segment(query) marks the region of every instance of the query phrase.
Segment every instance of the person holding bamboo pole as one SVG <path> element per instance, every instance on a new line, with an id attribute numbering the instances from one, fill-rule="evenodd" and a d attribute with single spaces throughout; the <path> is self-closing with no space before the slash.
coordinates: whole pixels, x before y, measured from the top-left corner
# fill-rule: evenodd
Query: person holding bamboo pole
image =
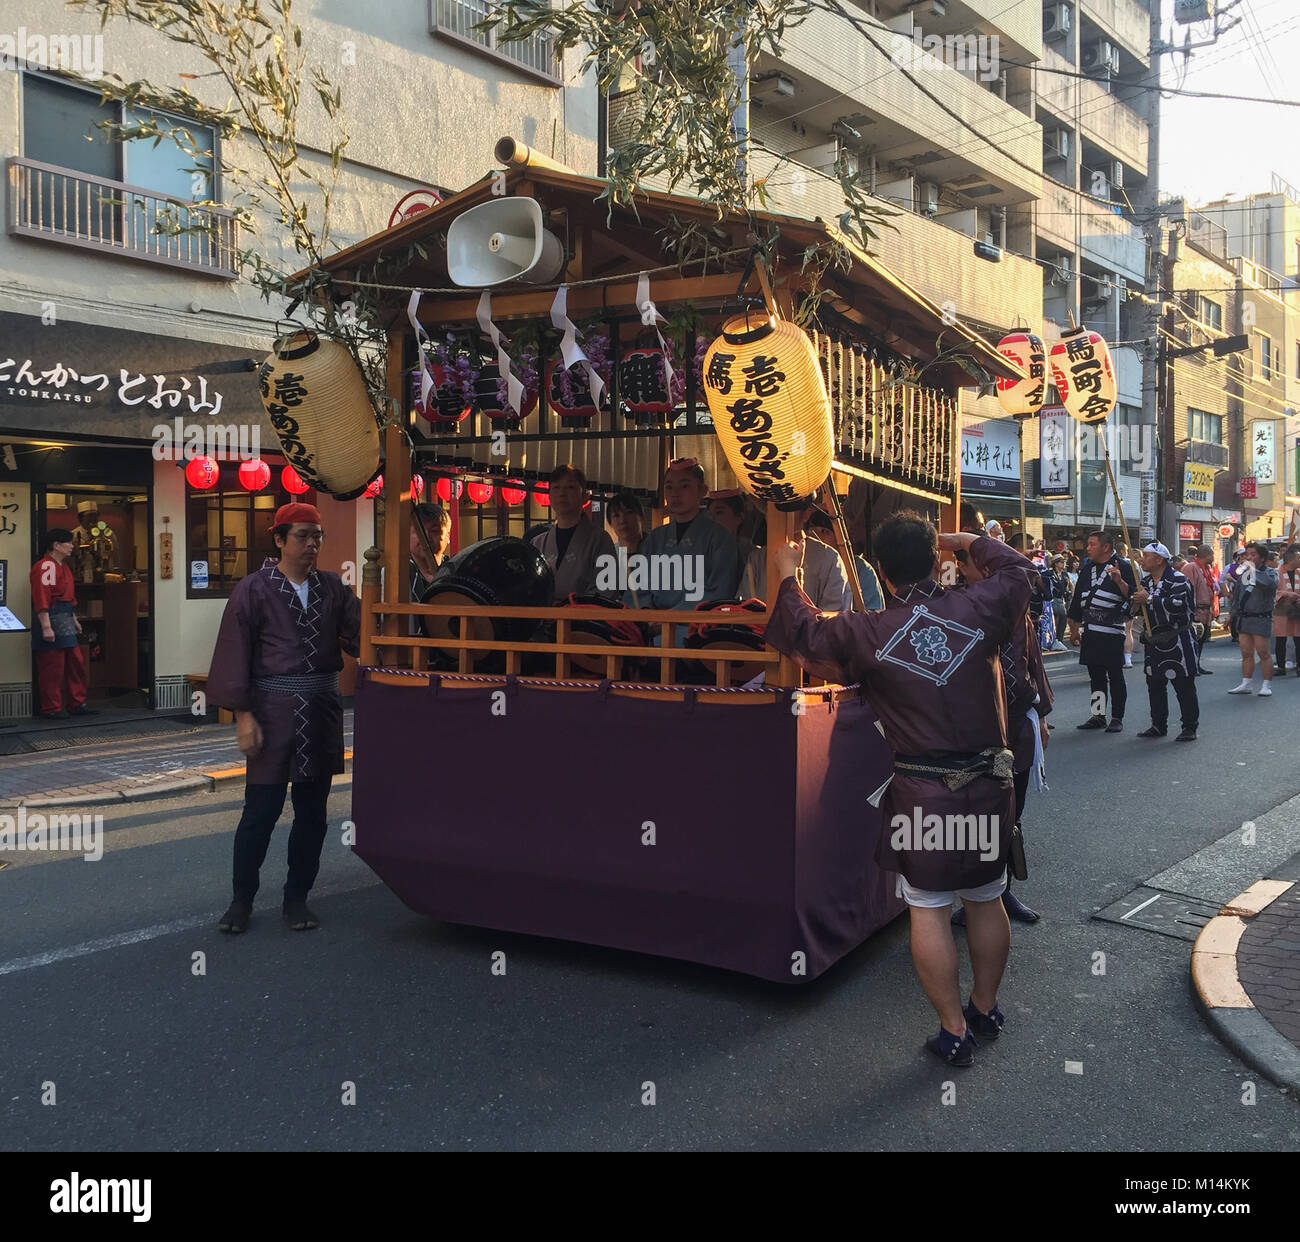
<path id="1" fill-rule="evenodd" d="M 1080 663 L 1088 668 L 1091 690 L 1091 712 L 1088 720 L 1076 727 L 1081 730 L 1104 730 L 1110 733 L 1122 733 L 1127 696 L 1124 668 L 1125 625 L 1130 612 L 1130 600 L 1138 585 L 1130 562 L 1118 557 L 1113 534 L 1098 530 L 1088 536 L 1086 547 L 1088 561 L 1081 572 L 1067 615 L 1071 641 L 1080 645 Z M 1110 724 L 1106 719 L 1108 689 L 1111 713 Z"/>

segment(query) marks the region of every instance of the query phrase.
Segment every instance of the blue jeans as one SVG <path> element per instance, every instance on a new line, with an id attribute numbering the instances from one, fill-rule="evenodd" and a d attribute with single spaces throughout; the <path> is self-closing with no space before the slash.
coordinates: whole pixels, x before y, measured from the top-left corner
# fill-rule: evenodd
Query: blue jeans
<path id="1" fill-rule="evenodd" d="M 288 875 L 284 889 L 284 900 L 305 900 L 318 874 L 320 857 L 327 826 L 326 813 L 332 775 L 316 782 L 296 782 L 292 784 L 293 823 L 288 842 Z M 235 833 L 233 877 L 234 898 L 251 904 L 259 888 L 259 873 L 289 788 L 286 784 L 247 784 L 243 812 Z"/>

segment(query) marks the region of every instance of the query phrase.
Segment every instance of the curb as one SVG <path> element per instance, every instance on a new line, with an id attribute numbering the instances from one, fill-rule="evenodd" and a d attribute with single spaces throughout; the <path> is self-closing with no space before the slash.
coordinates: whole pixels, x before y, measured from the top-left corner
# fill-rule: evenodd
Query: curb
<path id="1" fill-rule="evenodd" d="M 15 810 L 21 807 L 34 808 L 69 805 L 110 805 L 163 799 L 200 791 L 212 793 L 218 790 L 245 781 L 246 765 L 241 765 L 184 776 L 167 776 L 148 783 L 128 788 L 83 794 L 62 793 L 38 794 L 0 800 L 0 810 Z M 353 751 L 345 749 L 343 775 L 351 774 Z"/>
<path id="2" fill-rule="evenodd" d="M 1189 974 L 1196 1002 L 1213 1033 L 1243 1061 L 1277 1085 L 1300 1095 L 1300 1051 L 1259 1012 L 1239 981 L 1236 951 L 1250 921 L 1296 885 L 1296 881 L 1261 879 L 1222 907 L 1218 915 L 1207 923 L 1194 943 Z"/>

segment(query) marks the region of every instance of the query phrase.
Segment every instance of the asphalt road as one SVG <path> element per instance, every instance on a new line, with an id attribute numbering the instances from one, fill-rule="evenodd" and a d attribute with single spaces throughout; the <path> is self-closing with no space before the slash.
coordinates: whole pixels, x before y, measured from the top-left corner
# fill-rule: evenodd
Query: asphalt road
<path id="1" fill-rule="evenodd" d="M 1189 942 L 1091 916 L 1148 879 L 1299 793 L 1300 678 L 1278 681 L 1273 699 L 1229 698 L 1237 652 L 1220 639 L 1210 649 L 1199 743 L 1137 740 L 1147 720 L 1140 672 L 1131 673 L 1128 733 L 1076 733 L 1087 712 L 1087 686 L 1072 656 L 1056 666 L 1057 728 L 1048 754 L 1050 793 L 1031 797 L 1025 823 L 1032 879 L 1019 890 L 1045 917 L 1035 927 L 1014 926 L 1012 964 L 1001 993 L 1007 1030 L 967 1071 L 946 1069 L 921 1049 L 937 1024 L 911 971 L 905 919 L 897 921 L 820 979 L 798 990 L 662 959 L 435 923 L 406 910 L 340 842 L 351 790 L 339 785 L 315 901 L 324 926 L 310 934 L 288 932 L 277 917 L 286 828 L 278 829 L 263 877 L 262 903 L 246 936 L 219 936 L 214 922 L 226 903 L 236 798 L 224 793 L 108 810 L 103 860 L 18 854 L 0 875 L 4 920 L 0 989 L 7 1052 L 0 1075 L 0 1146 L 7 1150 L 466 1149 L 1013 1149 L 1225 1152 L 1300 1149 L 1300 1106 L 1244 1067 L 1206 1031 L 1188 989 Z M 506 974 L 492 974 L 492 953 L 506 952 Z"/>

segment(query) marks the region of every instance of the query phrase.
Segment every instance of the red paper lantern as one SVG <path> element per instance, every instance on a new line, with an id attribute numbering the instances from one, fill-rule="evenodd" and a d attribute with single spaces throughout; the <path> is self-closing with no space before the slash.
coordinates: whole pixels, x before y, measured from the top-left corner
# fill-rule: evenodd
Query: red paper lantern
<path id="1" fill-rule="evenodd" d="M 506 503 L 511 506 L 522 504 L 527 496 L 526 489 L 521 485 L 519 480 L 510 480 L 502 485 L 501 494 Z"/>
<path id="2" fill-rule="evenodd" d="M 549 507 L 549 486 L 535 487 L 533 494 L 535 502 L 542 507 Z"/>
<path id="3" fill-rule="evenodd" d="M 411 477 L 411 489 L 413 495 L 417 501 L 422 497 L 425 489 L 425 480 L 421 474 L 417 473 Z"/>
<path id="4" fill-rule="evenodd" d="M 1028 378 L 1021 380 L 1005 379 L 1001 377 L 996 378 L 997 398 L 1004 411 L 1011 416 L 1024 416 L 1036 414 L 1043 405 L 1046 382 L 1046 354 L 1042 338 L 1030 332 L 1017 332 L 1004 337 L 998 344 L 998 352 L 1017 364 Z"/>
<path id="5" fill-rule="evenodd" d="M 447 503 L 460 500 L 464 487 L 462 480 L 445 477 L 439 477 L 436 483 L 436 491 L 439 499 Z"/>
<path id="6" fill-rule="evenodd" d="M 1053 380 L 1062 403 L 1073 418 L 1088 424 L 1104 422 L 1115 404 L 1117 393 L 1116 381 L 1108 346 L 1100 335 L 1082 326 L 1063 333 L 1061 339 L 1052 345 L 1049 356 Z"/>
<path id="7" fill-rule="evenodd" d="M 248 491 L 260 491 L 268 485 L 271 477 L 270 467 L 260 459 L 254 459 L 240 463 L 238 470 L 239 483 Z"/>
<path id="8" fill-rule="evenodd" d="M 363 498 L 374 499 L 378 497 L 382 491 L 384 486 L 384 478 L 382 474 L 377 476 L 366 488 L 363 494 Z"/>
<path id="9" fill-rule="evenodd" d="M 282 489 L 292 495 L 301 495 L 310 490 L 308 485 L 291 465 L 287 465 L 282 469 L 281 482 Z"/>
<path id="10" fill-rule="evenodd" d="M 482 482 L 468 482 L 467 489 L 469 499 L 476 504 L 484 504 L 491 500 L 495 490 L 494 485 Z"/>
<path id="11" fill-rule="evenodd" d="M 210 457 L 203 456 L 190 459 L 185 468 L 185 474 L 190 486 L 197 490 L 208 490 L 217 485 L 219 478 L 219 468 L 217 463 Z"/>

